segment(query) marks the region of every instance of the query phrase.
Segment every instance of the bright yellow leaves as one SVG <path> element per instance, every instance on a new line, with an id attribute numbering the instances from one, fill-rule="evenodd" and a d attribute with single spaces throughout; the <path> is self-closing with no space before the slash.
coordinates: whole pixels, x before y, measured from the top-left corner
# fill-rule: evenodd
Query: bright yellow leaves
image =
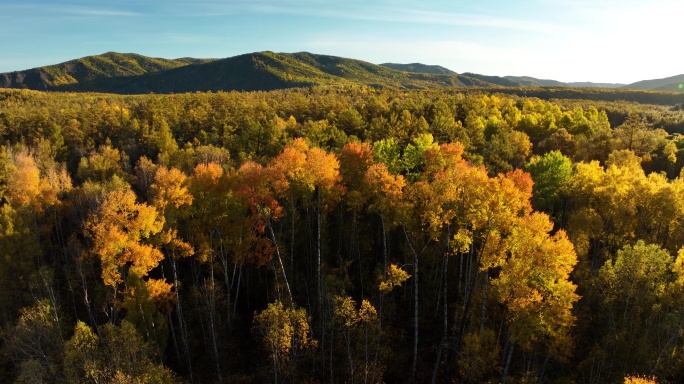
<path id="1" fill-rule="evenodd" d="M 28 205 L 36 200 L 41 193 L 42 187 L 41 185 L 40 172 L 33 158 L 27 154 L 16 154 L 14 161 L 14 168 L 7 180 L 7 191 L 8 195 L 15 206 Z"/>
<path id="2" fill-rule="evenodd" d="M 344 297 L 336 296 L 333 298 L 335 303 L 334 313 L 337 320 L 340 321 L 343 326 L 349 328 L 362 324 L 371 324 L 377 320 L 377 313 L 374 307 L 367 300 L 363 300 L 359 308 L 356 308 L 357 305 L 355 300 L 347 296 Z"/>
<path id="3" fill-rule="evenodd" d="M 683 239 L 680 228 L 684 217 L 684 203 L 681 197 L 684 193 L 684 183 L 680 178 L 669 182 L 663 174 L 652 173 L 646 176 L 634 156 L 629 150 L 613 153 L 606 169 L 602 168 L 598 162 L 576 164 L 574 174 L 568 179 L 564 192 L 575 209 L 569 221 L 568 231 L 577 245 L 581 255 L 588 255 L 590 241 L 600 244 L 605 253 L 597 256 L 601 259 L 616 251 L 626 243 L 632 243 L 639 238 L 650 243 L 658 244 L 674 253 Z"/>
<path id="4" fill-rule="evenodd" d="M 380 352 L 376 349 L 383 337 L 377 311 L 368 300 L 363 299 L 359 306 L 355 300 L 348 296 L 332 296 L 334 319 L 334 323 L 343 340 L 349 369 L 348 369 L 346 382 L 382 382 L 381 378 L 385 368 L 382 361 L 368 358 L 376 352 Z"/>
<path id="5" fill-rule="evenodd" d="M 316 340 L 312 338 L 309 326 L 309 319 L 304 309 L 285 308 L 280 300 L 269 304 L 267 308 L 260 313 L 256 314 L 254 318 L 254 328 L 261 336 L 270 353 L 270 359 L 277 365 L 283 364 L 290 360 L 291 357 L 309 348 L 315 348 L 317 344 Z"/>
<path id="6" fill-rule="evenodd" d="M 390 264 L 387 271 L 387 276 L 380 281 L 379 288 L 381 292 L 387 293 L 391 292 L 394 288 L 403 284 L 407 279 L 411 277 L 409 274 L 395 264 Z"/>
<path id="7" fill-rule="evenodd" d="M 13 208 L 30 207 L 37 213 L 41 213 L 48 207 L 58 203 L 57 193 L 71 188 L 71 180 L 65 169 L 54 166 L 45 167 L 42 172 L 34 156 L 23 149 L 12 154 L 11 159 L 5 164 L 6 170 L 6 196 Z"/>
<path id="8" fill-rule="evenodd" d="M 623 384 L 657 384 L 658 382 L 656 377 L 654 376 L 637 376 L 627 375 L 624 379 Z"/>
<path id="9" fill-rule="evenodd" d="M 530 348 L 534 342 L 541 342 L 549 346 L 551 353 L 559 357 L 567 356 L 570 352 L 569 331 L 576 319 L 571 311 L 573 305 L 579 298 L 575 291 L 577 286 L 568 280 L 577 259 L 572 244 L 562 230 L 551 236 L 552 224 L 546 214 L 538 213 L 520 218 L 513 224 L 510 235 L 504 241 L 508 250 L 506 259 L 501 265 L 498 277 L 492 281 L 493 291 L 500 302 L 506 305 L 514 330 L 513 337 L 523 348 Z"/>
<path id="10" fill-rule="evenodd" d="M 515 343 L 527 349 L 538 343 L 545 345 L 555 357 L 565 357 L 572 351 L 569 332 L 575 321 L 572 308 L 579 297 L 575 292 L 577 286 L 570 281 L 570 275 L 577 261 L 573 246 L 562 229 L 551 236 L 553 225 L 546 214 L 533 213 L 530 203 L 533 183 L 530 175 L 520 170 L 489 177 L 485 169 L 471 165 L 461 158 L 462 147 L 452 144 L 428 151 L 425 157 L 425 169 L 418 181 L 406 188 L 415 216 L 420 218 L 423 230 L 433 241 L 440 242 L 448 239 L 448 253 L 476 254 L 480 272 L 487 271 L 493 277 L 489 283 L 496 299 L 507 308 L 506 319 L 511 325 L 511 336 Z"/>
<path id="11" fill-rule="evenodd" d="M 187 177 L 179 170 L 175 168 L 169 169 L 165 167 L 159 167 L 156 172 L 154 183 L 152 186 L 152 192 L 154 205 L 163 213 L 169 205 L 176 209 L 183 205 L 192 205 L 192 196 L 189 192 L 187 186 Z"/>
<path id="12" fill-rule="evenodd" d="M 277 194 L 283 194 L 287 191 L 291 191 L 295 195 L 309 196 L 317 190 L 325 202 L 337 202 L 345 189 L 340 185 L 341 180 L 340 171 L 340 163 L 335 155 L 319 148 L 315 147 L 310 148 L 303 139 L 296 139 L 287 145 L 281 154 L 274 158 L 269 164 L 269 168 L 273 173 L 274 186 Z"/>
<path id="13" fill-rule="evenodd" d="M 406 184 L 404 177 L 401 175 L 394 175 L 390 173 L 386 165 L 382 163 L 376 163 L 368 167 L 364 179 L 364 188 L 371 200 L 369 205 L 369 209 L 377 212 L 382 215 L 386 215 L 396 209 L 403 199 L 403 190 Z"/>
<path id="14" fill-rule="evenodd" d="M 158 218 L 156 209 L 147 205 L 136 203 L 135 194 L 130 190 L 115 190 L 108 194 L 97 211 L 91 215 L 86 225 L 86 233 L 93 243 L 92 252 L 101 262 L 101 275 L 105 285 L 113 287 L 122 282 L 122 270 L 126 267 L 138 276 L 145 277 L 163 258 L 162 253 L 152 245 L 142 242 L 151 236 L 160 232 L 163 225 L 163 219 Z"/>

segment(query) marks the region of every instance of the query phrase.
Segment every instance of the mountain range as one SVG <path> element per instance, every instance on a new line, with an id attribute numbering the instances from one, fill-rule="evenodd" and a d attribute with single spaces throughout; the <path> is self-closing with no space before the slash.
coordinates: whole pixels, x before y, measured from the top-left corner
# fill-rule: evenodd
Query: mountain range
<path id="1" fill-rule="evenodd" d="M 684 82 L 684 74 L 664 79 L 642 81 L 628 85 L 601 83 L 567 83 L 524 76 L 490 76 L 472 73 L 458 73 L 438 65 L 385 63 L 378 65 L 359 60 L 304 52 L 294 53 L 277 53 L 266 51 L 246 54 L 223 59 L 201 59 L 189 58 L 171 59 L 153 58 L 131 53 L 117 53 L 113 52 L 71 60 L 63 63 L 21 71 L 0 74 L 0 88 L 26 88 L 35 90 L 118 93 L 122 94 L 175 93 L 202 91 L 260 91 L 320 85 L 330 86 L 363 85 L 379 88 L 414 89 L 457 87 L 573 87 L 627 88 L 645 90 L 681 90 L 680 84 Z"/>

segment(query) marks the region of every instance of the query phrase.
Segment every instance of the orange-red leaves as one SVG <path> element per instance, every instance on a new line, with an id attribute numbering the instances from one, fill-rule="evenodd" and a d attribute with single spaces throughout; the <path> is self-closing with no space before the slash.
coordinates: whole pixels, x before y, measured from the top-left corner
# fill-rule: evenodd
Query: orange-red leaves
<path id="1" fill-rule="evenodd" d="M 109 193 L 97 211 L 91 215 L 86 224 L 86 233 L 93 243 L 92 251 L 100 259 L 102 271 L 101 275 L 106 285 L 113 286 L 122 281 L 120 268 L 130 263 L 131 271 L 144 278 L 164 257 L 159 250 L 150 245 L 141 243 L 143 240 L 160 232 L 163 225 L 163 219 L 158 219 L 156 208 L 135 202 L 135 194 L 130 190 L 116 190 Z"/>

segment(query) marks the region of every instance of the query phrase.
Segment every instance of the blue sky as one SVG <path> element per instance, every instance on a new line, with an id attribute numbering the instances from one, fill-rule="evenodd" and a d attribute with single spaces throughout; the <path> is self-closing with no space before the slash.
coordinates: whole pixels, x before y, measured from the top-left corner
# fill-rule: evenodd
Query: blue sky
<path id="1" fill-rule="evenodd" d="M 376 63 L 390 62 L 438 64 L 458 72 L 472 72 L 490 75 L 523 75 L 567 81 L 584 81 L 629 83 L 640 80 L 666 77 L 684 73 L 684 49 L 681 44 L 684 24 L 684 2 L 680 0 L 563 0 L 474 1 L 446 0 L 405 1 L 363 0 L 332 1 L 320 0 L 145 0 L 132 1 L 0 0 L 0 73 L 58 63 L 80 57 L 112 51 L 137 53 L 149 56 L 169 58 L 187 57 L 222 58 L 257 51 L 295 52 L 304 51 L 354 58 Z"/>

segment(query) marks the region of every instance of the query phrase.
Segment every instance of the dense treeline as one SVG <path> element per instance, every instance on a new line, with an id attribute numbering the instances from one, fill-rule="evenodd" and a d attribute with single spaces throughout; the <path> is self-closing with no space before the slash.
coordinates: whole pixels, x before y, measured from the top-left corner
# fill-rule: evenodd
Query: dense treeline
<path id="1" fill-rule="evenodd" d="M 660 381 L 678 382 L 684 379 L 684 286 L 684 179 L 679 177 L 684 159 L 684 141 L 670 128 L 684 119 L 682 109 L 626 103 L 539 99 L 484 93 L 318 88 L 272 92 L 128 96 L 59 94 L 11 90 L 0 91 L 0 299 L 3 362 L 0 372 L 3 382 L 411 382 L 612 382 L 656 376 Z"/>
<path id="2" fill-rule="evenodd" d="M 537 97 L 545 100 L 556 99 L 583 99 L 597 101 L 621 101 L 634 102 L 646 104 L 665 105 L 674 105 L 684 103 L 684 94 L 678 92 L 655 90 L 640 90 L 625 88 L 616 88 L 606 89 L 589 87 L 585 88 L 559 87 L 528 87 L 516 88 L 512 87 L 510 88 L 502 88 L 498 91 L 505 94 L 517 95 L 524 97 Z"/>

